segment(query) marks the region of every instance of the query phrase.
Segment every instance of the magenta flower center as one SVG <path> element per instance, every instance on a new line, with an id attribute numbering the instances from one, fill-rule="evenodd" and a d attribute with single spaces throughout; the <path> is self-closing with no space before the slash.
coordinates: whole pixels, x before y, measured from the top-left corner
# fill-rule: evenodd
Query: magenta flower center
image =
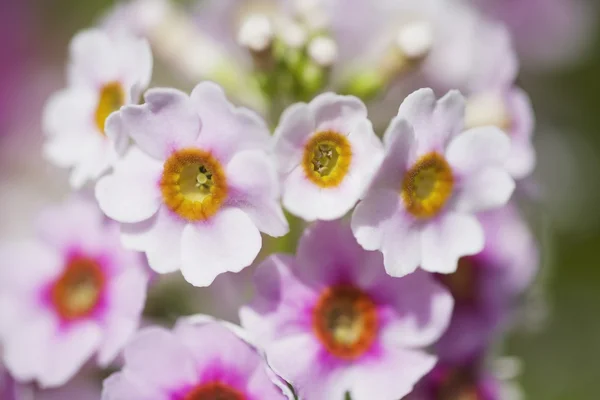
<path id="1" fill-rule="evenodd" d="M 202 384 L 194 388 L 184 396 L 182 400 L 245 400 L 246 396 L 237 390 L 225 384 L 218 382 L 211 382 L 213 383 Z"/>
<path id="2" fill-rule="evenodd" d="M 313 324 L 314 332 L 328 351 L 335 356 L 345 359 L 355 359 L 364 354 L 372 345 L 377 335 L 378 325 L 376 306 L 370 297 L 359 289 L 348 285 L 340 285 L 328 288 L 323 292 L 313 311 Z"/>
<path id="3" fill-rule="evenodd" d="M 87 317 L 95 310 L 100 300 L 106 282 L 104 274 L 99 264 L 95 259 L 83 256 L 75 256 L 70 259 L 67 264 L 62 275 L 54 282 L 51 288 L 51 301 L 55 309 L 61 318 L 68 321 Z"/>

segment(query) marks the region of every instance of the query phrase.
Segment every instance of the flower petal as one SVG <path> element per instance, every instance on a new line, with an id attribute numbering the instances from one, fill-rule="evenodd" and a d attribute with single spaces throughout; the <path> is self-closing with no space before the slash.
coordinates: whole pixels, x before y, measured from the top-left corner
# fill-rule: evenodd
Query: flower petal
<path id="1" fill-rule="evenodd" d="M 107 33 L 99 29 L 88 29 L 77 34 L 70 43 L 70 51 L 71 63 L 69 67 L 69 80 L 71 84 L 90 86 L 94 87 L 110 81 L 118 80 L 119 76 L 119 65 L 115 50 L 115 45 L 111 40 Z"/>
<path id="2" fill-rule="evenodd" d="M 202 82 L 195 87 L 191 94 L 191 99 L 202 121 L 202 131 L 197 141 L 197 145 L 215 155 L 221 162 L 226 164 L 236 152 L 255 149 L 266 151 L 269 145 L 270 137 L 269 130 L 262 118 L 254 112 L 244 108 L 236 108 L 228 101 L 222 88 L 217 84 L 210 82 Z"/>
<path id="3" fill-rule="evenodd" d="M 462 180 L 453 200 L 457 210 L 464 212 L 470 212 L 475 213 L 497 208 L 506 204 L 509 200 L 515 188 L 515 183 L 507 171 L 500 167 L 492 167 L 485 168 L 473 173 Z"/>
<path id="4" fill-rule="evenodd" d="M 188 224 L 184 229 L 182 239 L 182 274 L 187 281 L 195 286 L 209 286 L 218 275 L 225 272 L 238 272 L 252 263 L 261 249 L 262 240 L 259 231 L 250 218 L 245 212 L 237 208 L 225 208 L 220 211 L 212 218 L 204 223 Z"/>
<path id="5" fill-rule="evenodd" d="M 159 160 L 163 160 L 174 150 L 193 146 L 200 133 L 202 123 L 193 103 L 185 93 L 174 89 L 154 88 L 147 91 L 144 96 L 146 104 L 125 106 L 120 110 L 123 127 L 144 152 Z"/>
<path id="6" fill-rule="evenodd" d="M 279 203 L 279 184 L 272 161 L 265 153 L 257 151 L 243 151 L 235 155 L 227 166 L 226 173 L 228 181 L 229 192 L 227 204 L 241 209 L 248 214 L 260 231 L 275 237 L 283 236 L 289 232 L 289 226 Z"/>
<path id="7" fill-rule="evenodd" d="M 416 132 L 427 132 L 429 127 L 436 103 L 436 97 L 432 89 L 424 88 L 416 91 L 407 96 L 399 107 L 397 117 L 408 122 Z"/>
<path id="8" fill-rule="evenodd" d="M 422 260 L 421 267 L 429 272 L 450 273 L 455 272 L 457 267 L 458 259 L 463 256 L 476 254 L 482 250 L 484 246 L 484 233 L 480 224 L 474 216 L 466 214 L 452 213 L 448 213 L 441 216 L 436 220 L 426 224 L 421 234 L 422 254 Z"/>
<path id="9" fill-rule="evenodd" d="M 376 173 L 371 186 L 373 188 L 383 188 L 395 190 L 400 190 L 407 167 L 413 158 L 415 158 L 416 145 L 414 129 L 406 121 L 399 117 L 395 117 L 390 124 L 384 135 L 385 155 L 377 173 Z"/>
<path id="10" fill-rule="evenodd" d="M 155 271 L 162 274 L 178 271 L 181 267 L 181 243 L 183 230 L 186 223 L 175 216 L 165 207 L 160 207 L 157 213 L 149 219 L 135 224 L 121 224 L 121 239 L 125 247 L 131 249 L 145 252 L 147 257 L 149 266 Z"/>
<path id="11" fill-rule="evenodd" d="M 171 395 L 149 385 L 145 382 L 138 379 L 126 371 L 116 373 L 104 380 L 101 400 L 171 400 Z"/>
<path id="12" fill-rule="evenodd" d="M 464 176 L 477 171 L 486 166 L 493 165 L 497 165 L 501 166 L 505 163 L 510 151 L 510 138 L 498 128 L 489 126 L 470 129 L 462 133 L 453 139 L 447 147 L 445 155 L 455 174 L 459 176 Z"/>
<path id="13" fill-rule="evenodd" d="M 353 213 L 351 223 L 352 230 L 357 241 L 365 250 L 380 250 L 384 242 L 384 237 L 385 227 L 389 220 L 398 212 L 400 205 L 400 198 L 398 193 L 388 190 L 372 190 L 357 206 Z"/>
<path id="14" fill-rule="evenodd" d="M 162 170 L 162 164 L 145 154 L 138 148 L 132 147 L 121 161 L 117 163 L 112 174 L 104 177 L 96 184 L 95 195 L 101 209 L 107 216 L 120 222 L 132 223 L 142 221 L 149 218 L 156 213 L 161 203 L 161 192 L 158 184 Z"/>
<path id="15" fill-rule="evenodd" d="M 315 131 L 315 124 L 314 117 L 310 111 L 308 105 L 304 103 L 298 103 L 289 107 L 283 112 L 278 126 L 274 134 L 274 146 L 273 153 L 276 158 L 277 167 L 280 174 L 284 175 L 288 173 L 301 163 L 304 152 L 304 147 L 307 140 Z"/>
<path id="16" fill-rule="evenodd" d="M 355 124 L 357 120 L 362 120 L 367 118 L 367 109 L 360 99 L 354 96 L 344 96 L 329 92 L 318 95 L 307 105 L 314 118 L 315 127 L 317 131 L 338 130 L 342 129 L 344 133 L 348 133 Z"/>

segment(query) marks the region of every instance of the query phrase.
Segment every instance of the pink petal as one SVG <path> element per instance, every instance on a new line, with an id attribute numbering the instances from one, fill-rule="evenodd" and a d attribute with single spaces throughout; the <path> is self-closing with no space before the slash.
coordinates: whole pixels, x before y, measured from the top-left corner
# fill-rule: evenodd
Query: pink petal
<path id="1" fill-rule="evenodd" d="M 486 166 L 495 165 L 501 166 L 505 163 L 510 151 L 510 138 L 503 132 L 499 129 L 494 127 L 481 127 L 467 130 L 453 139 L 447 147 L 445 155 L 448 162 L 452 168 L 455 174 L 461 177 L 477 171 Z"/>
<path id="2" fill-rule="evenodd" d="M 285 110 L 282 115 L 278 126 L 274 134 L 274 146 L 273 153 L 276 158 L 277 167 L 280 174 L 287 174 L 302 162 L 305 143 L 314 132 L 316 128 L 314 118 L 307 104 L 303 103 L 296 103 Z"/>
<path id="3" fill-rule="evenodd" d="M 355 237 L 359 244 L 366 250 L 380 250 L 384 242 L 384 236 L 385 228 L 389 220 L 398 212 L 400 205 L 400 198 L 398 193 L 390 190 L 380 190 L 371 190 L 367 195 L 356 207 L 352 216 L 351 226 Z"/>
<path id="4" fill-rule="evenodd" d="M 515 182 L 506 170 L 497 166 L 489 166 L 481 169 L 462 179 L 453 199 L 456 209 L 460 211 L 474 213 L 497 208 L 506 204 L 509 200 L 515 188 Z"/>
<path id="5" fill-rule="evenodd" d="M 85 85 L 94 87 L 104 83 L 119 79 L 119 65 L 115 50 L 115 45 L 111 40 L 107 33 L 98 29 L 90 29 L 77 34 L 70 43 L 70 48 L 71 64 L 69 68 L 69 79 L 72 84 L 81 85 Z"/>

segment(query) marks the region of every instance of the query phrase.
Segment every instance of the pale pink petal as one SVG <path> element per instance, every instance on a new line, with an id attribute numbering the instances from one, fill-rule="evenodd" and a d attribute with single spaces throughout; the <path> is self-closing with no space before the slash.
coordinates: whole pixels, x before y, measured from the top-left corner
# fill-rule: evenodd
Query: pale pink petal
<path id="1" fill-rule="evenodd" d="M 267 154 L 257 151 L 243 151 L 235 155 L 227 166 L 226 171 L 229 190 L 227 204 L 241 209 L 248 214 L 260 231 L 275 237 L 283 236 L 289 232 L 289 226 L 279 203 L 279 184 L 274 166 Z"/>
<path id="2" fill-rule="evenodd" d="M 132 102 L 137 103 L 138 98 L 133 97 L 141 95 L 140 90 L 148 87 L 151 79 L 153 63 L 152 53 L 150 45 L 146 39 L 124 35 L 119 37 L 115 44 L 116 57 L 118 58 L 122 79 L 128 88 L 136 88 L 132 94 Z"/>
<path id="3" fill-rule="evenodd" d="M 334 130 L 347 135 L 358 121 L 363 120 L 367 118 L 367 109 L 359 98 L 352 96 L 342 96 L 329 92 L 318 95 L 307 105 L 313 116 L 316 130 L 321 131 Z"/>
<path id="4" fill-rule="evenodd" d="M 24 242 L 4 243 L 0 246 L 0 258 L 2 261 L 2 268 L 0 268 L 0 290 L 3 294 L 15 291 L 28 296 L 43 283 L 58 275 L 62 269 L 63 265 L 63 258 L 62 254 L 51 247 L 38 242 Z"/>
<path id="5" fill-rule="evenodd" d="M 105 133 L 111 142 L 117 154 L 122 157 L 126 152 L 129 146 L 130 139 L 124 126 L 119 112 L 114 112 L 108 116 L 105 122 Z"/>
<path id="6" fill-rule="evenodd" d="M 505 169 L 498 166 L 492 166 L 488 167 L 484 167 L 478 171 L 474 171 L 471 175 L 465 177 L 459 182 L 459 187 L 455 189 L 455 195 L 453 200 L 455 208 L 460 211 L 475 213 L 492 209 L 502 206 L 508 202 L 515 188 L 515 183 L 509 174 Z"/>
<path id="7" fill-rule="evenodd" d="M 436 97 L 432 89 L 425 88 L 415 91 L 406 97 L 400 106 L 397 116 L 402 119 L 408 122 L 416 132 L 427 132 L 430 126 L 432 117 L 436 104 Z"/>
<path id="8" fill-rule="evenodd" d="M 95 112 L 98 100 L 98 93 L 91 88 L 79 87 L 72 87 L 56 92 L 48 99 L 43 112 L 42 125 L 46 134 L 52 136 L 69 136 L 71 141 L 80 140 L 85 140 L 87 132 L 82 132 L 82 129 L 101 136 L 101 133 L 95 129 L 95 125 L 92 118 Z"/>
<path id="9" fill-rule="evenodd" d="M 82 157 L 74 167 L 70 176 L 69 181 L 71 186 L 76 189 L 81 188 L 86 182 L 95 180 L 108 170 L 117 160 L 117 154 L 109 141 L 102 137 L 98 140 L 91 141 L 87 148 L 82 148 L 81 153 Z"/>
<path id="10" fill-rule="evenodd" d="M 254 112 L 244 108 L 236 108 L 228 101 L 222 88 L 213 82 L 202 82 L 195 87 L 191 94 L 191 99 L 202 121 L 202 131 L 197 141 L 198 146 L 211 152 L 223 163 L 227 163 L 235 153 L 239 151 L 256 149 L 266 151 L 269 145 L 270 133 L 263 119 Z"/>
<path id="11" fill-rule="evenodd" d="M 124 371 L 113 374 L 104 380 L 101 400 L 172 400 L 171 395 L 151 385 L 152 381 L 148 382 L 142 380 L 127 371 Z"/>
<path id="12" fill-rule="evenodd" d="M 156 213 L 161 203 L 162 197 L 158 183 L 162 172 L 162 167 L 161 163 L 151 158 L 136 147 L 132 147 L 121 161 L 116 164 L 112 174 L 104 177 L 96 184 L 95 195 L 101 209 L 107 216 L 120 222 L 132 223 L 142 221 L 149 218 Z"/>
<path id="13" fill-rule="evenodd" d="M 147 91 L 144 96 L 146 102 L 142 105 L 131 105 L 123 107 L 120 112 L 123 127 L 140 148 L 149 155 L 161 161 L 168 157 L 172 151 L 194 146 L 203 125 L 193 103 L 185 93 L 174 89 L 160 88 L 154 88 Z"/>
<path id="14" fill-rule="evenodd" d="M 389 190 L 372 190 L 367 195 L 357 206 L 353 212 L 351 224 L 352 230 L 357 241 L 365 250 L 380 250 L 384 242 L 384 236 L 385 228 L 389 220 L 398 213 L 401 205 L 399 193 Z"/>
<path id="15" fill-rule="evenodd" d="M 315 131 L 315 123 L 314 118 L 306 103 L 297 103 L 287 108 L 281 116 L 279 124 L 274 134 L 274 146 L 273 153 L 276 158 L 277 167 L 280 174 L 287 174 L 293 169 L 301 163 L 304 152 L 304 147 L 307 140 Z"/>
<path id="16" fill-rule="evenodd" d="M 448 92 L 445 96 L 438 100 L 432 115 L 430 130 L 426 135 L 425 132 L 418 134 L 419 140 L 425 140 L 429 141 L 428 148 L 443 152 L 450 140 L 451 140 L 463 131 L 465 114 L 465 99 L 458 90 L 453 90 Z"/>
<path id="17" fill-rule="evenodd" d="M 111 40 L 107 33 L 98 29 L 90 29 L 78 33 L 73 39 L 70 44 L 70 51 L 71 63 L 69 67 L 69 82 L 76 85 L 99 86 L 103 83 L 119 80 L 119 65 L 115 50 L 115 45 Z"/>
<path id="18" fill-rule="evenodd" d="M 361 194 L 371 182 L 382 162 L 384 158 L 384 149 L 381 141 L 375 134 L 371 122 L 365 118 L 356 123 L 349 132 L 347 137 L 351 145 L 352 153 L 351 164 L 349 174 L 356 178 L 356 183 L 359 185 Z"/>
<path id="19" fill-rule="evenodd" d="M 486 166 L 493 165 L 503 166 L 509 154 L 510 148 L 510 138 L 502 131 L 498 128 L 490 126 L 470 129 L 462 133 L 453 139 L 447 147 L 445 155 L 448 162 L 452 168 L 455 175 L 462 176 L 475 172 Z"/>
<path id="20" fill-rule="evenodd" d="M 476 254 L 482 250 L 484 246 L 484 233 L 480 224 L 474 216 L 466 214 L 452 213 L 442 215 L 437 219 L 426 224 L 421 234 L 422 254 L 422 258 L 421 267 L 429 272 L 450 273 L 456 271 L 458 259 L 463 256 Z"/>
<path id="21" fill-rule="evenodd" d="M 182 263 L 181 270 L 184 277 L 187 281 L 195 286 L 209 286 L 218 275 L 225 272 L 238 272 L 252 263 L 260 251 L 262 243 L 260 232 L 246 213 L 238 208 L 226 208 L 221 210 L 209 220 L 202 223 L 189 224 L 184 228 L 181 247 L 182 255 Z"/>
<path id="22" fill-rule="evenodd" d="M 423 260 L 421 232 L 423 228 L 421 222 L 417 221 L 408 214 L 403 208 L 399 208 L 397 211 L 383 227 L 383 233 L 381 249 L 384 259 L 384 265 L 388 274 L 394 277 L 402 277 L 415 271 Z"/>
<path id="23" fill-rule="evenodd" d="M 383 188 L 397 190 L 401 188 L 405 173 L 410 162 L 415 158 L 416 144 L 414 129 L 409 125 L 407 121 L 399 117 L 395 117 L 391 122 L 384 135 L 385 155 L 381 165 L 373 180 L 371 188 Z"/>
<path id="24" fill-rule="evenodd" d="M 134 224 L 121 224 L 121 239 L 125 247 L 131 249 L 145 252 L 147 257 L 149 266 L 155 271 L 162 274 L 176 271 L 181 268 L 181 240 L 185 222 L 178 217 L 163 206 L 159 208 L 158 212 L 152 217 L 145 221 Z"/>

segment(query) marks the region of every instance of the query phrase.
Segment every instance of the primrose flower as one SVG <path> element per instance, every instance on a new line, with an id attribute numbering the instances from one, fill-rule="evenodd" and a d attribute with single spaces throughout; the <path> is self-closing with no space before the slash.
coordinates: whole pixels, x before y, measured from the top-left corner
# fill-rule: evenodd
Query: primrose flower
<path id="1" fill-rule="evenodd" d="M 76 35 L 70 43 L 70 61 L 68 69 L 68 86 L 57 92 L 49 99 L 44 112 L 43 126 L 47 136 L 44 151 L 47 158 L 53 163 L 62 167 L 73 167 L 69 183 L 74 187 L 79 189 L 86 181 L 96 179 L 110 167 L 127 145 L 126 137 L 121 136 L 118 129 L 112 130 L 106 123 L 107 117 L 125 104 L 137 103 L 141 94 L 150 82 L 152 67 L 152 57 L 149 45 L 145 40 L 125 36 L 113 37 L 100 30 L 87 30 Z"/>
<path id="2" fill-rule="evenodd" d="M 0 271 L 0 341 L 3 347 L 3 360 L 6 367 L 18 381 L 36 380 L 43 388 L 64 385 L 95 353 L 99 366 L 106 366 L 112 361 L 136 329 L 144 304 L 148 277 L 139 254 L 125 250 L 120 246 L 118 225 L 105 220 L 94 204 L 80 199 L 73 199 L 57 209 L 48 210 L 41 215 L 39 227 L 39 241 L 5 244 L 0 249 L 0 255 L 3 261 Z"/>
<path id="3" fill-rule="evenodd" d="M 436 274 L 436 278 L 453 294 L 455 305 L 450 326 L 436 345 L 436 353 L 442 360 L 455 363 L 464 361 L 485 350 L 504 329 L 515 309 L 515 300 L 532 281 L 538 268 L 539 256 L 534 238 L 514 205 L 510 204 L 500 209 L 483 213 L 478 216 L 486 235 L 485 249 L 476 255 L 463 257 L 459 260 L 456 272 L 449 274 Z"/>
<path id="4" fill-rule="evenodd" d="M 355 400 L 379 399 L 392 400 L 401 398 L 412 390 L 413 385 L 436 365 L 436 358 L 423 349 L 434 342 L 446 329 L 453 303 L 451 296 L 427 273 L 420 271 L 399 279 L 385 274 L 381 253 L 364 251 L 356 242 L 350 229 L 339 222 L 319 222 L 306 229 L 301 239 L 296 257 L 281 254 L 271 256 L 258 267 L 255 279 L 257 298 L 248 306 L 241 308 L 240 315 L 242 325 L 265 351 L 269 365 L 296 389 L 299 398 L 315 400 L 344 400 L 347 392 Z"/>
<path id="5" fill-rule="evenodd" d="M 248 110 L 231 106 L 220 87 L 209 82 L 197 85 L 190 96 L 173 89 L 151 89 L 146 92 L 144 105 L 127 106 L 110 118 L 110 122 L 118 125 L 129 134 L 136 144 L 115 166 L 113 173 L 102 178 L 96 186 L 96 196 L 101 209 L 111 218 L 122 223 L 122 240 L 126 247 L 146 252 L 150 267 L 161 274 L 181 269 L 186 280 L 196 286 L 209 286 L 219 274 L 230 271 L 238 272 L 252 263 L 261 248 L 261 231 L 275 237 L 287 234 L 289 228 L 279 203 L 279 187 L 274 167 L 266 152 L 270 138 L 268 130 L 262 119 Z"/>
<path id="6" fill-rule="evenodd" d="M 352 228 L 358 241 L 365 249 L 382 251 L 387 272 L 393 276 L 403 276 L 411 273 L 419 266 L 427 271 L 446 273 L 455 272 L 459 257 L 478 253 L 484 247 L 484 233 L 474 213 L 499 207 L 508 201 L 516 185 L 504 167 L 510 148 L 510 138 L 495 127 L 482 127 L 463 131 L 465 100 L 458 92 L 451 92 L 437 102 L 432 89 L 421 89 L 406 98 L 384 136 L 386 151 L 385 158 L 365 197 L 357 206 L 352 217 Z"/>
<path id="7" fill-rule="evenodd" d="M 127 346 L 124 353 L 125 364 L 122 371 L 114 374 L 104 381 L 102 400 L 190 400 L 211 399 L 234 400 L 292 400 L 293 396 L 274 373 L 269 369 L 258 351 L 240 336 L 240 330 L 220 322 L 212 321 L 202 315 L 179 320 L 172 332 L 158 327 L 153 327 L 142 329 Z"/>
<path id="8" fill-rule="evenodd" d="M 347 213 L 358 201 L 377 169 L 383 157 L 383 147 L 373 131 L 372 125 L 368 119 L 366 108 L 358 98 L 327 93 L 318 96 L 308 104 L 300 103 L 293 105 L 284 112 L 275 134 L 274 152 L 276 157 L 280 176 L 283 183 L 283 204 L 288 211 L 308 221 L 337 219 Z"/>

